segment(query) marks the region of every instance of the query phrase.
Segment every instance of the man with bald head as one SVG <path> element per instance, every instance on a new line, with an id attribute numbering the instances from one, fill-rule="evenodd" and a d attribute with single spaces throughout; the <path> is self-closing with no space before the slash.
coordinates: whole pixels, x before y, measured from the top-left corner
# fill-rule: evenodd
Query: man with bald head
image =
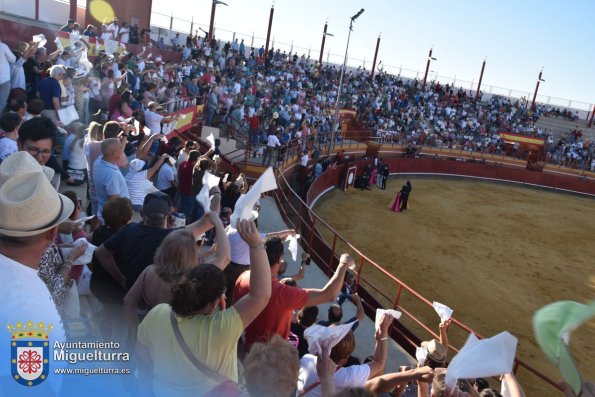
<path id="1" fill-rule="evenodd" d="M 98 203 L 98 211 L 97 215 L 101 217 L 103 205 L 110 199 L 118 197 L 123 197 L 130 198 L 125 179 L 119 169 L 118 165 L 123 155 L 122 145 L 127 144 L 116 138 L 107 138 L 101 144 L 101 149 L 102 155 L 93 163 L 93 180 L 96 191 Z"/>

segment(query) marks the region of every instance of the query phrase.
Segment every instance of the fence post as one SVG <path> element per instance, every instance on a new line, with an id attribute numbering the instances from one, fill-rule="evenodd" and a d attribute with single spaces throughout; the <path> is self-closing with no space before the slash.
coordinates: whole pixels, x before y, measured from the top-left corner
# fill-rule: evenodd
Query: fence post
<path id="1" fill-rule="evenodd" d="M 402 285 L 400 284 L 398 284 L 397 292 L 395 298 L 394 302 L 393 309 L 395 309 L 399 306 L 401 293 L 402 291 Z"/>
<path id="2" fill-rule="evenodd" d="M 171 13 L 170 22 L 170 31 L 173 30 L 173 13 Z"/>

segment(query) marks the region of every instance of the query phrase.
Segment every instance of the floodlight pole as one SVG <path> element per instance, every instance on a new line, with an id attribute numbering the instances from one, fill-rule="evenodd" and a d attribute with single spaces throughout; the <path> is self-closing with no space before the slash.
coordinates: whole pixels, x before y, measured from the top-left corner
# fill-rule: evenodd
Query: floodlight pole
<path id="1" fill-rule="evenodd" d="M 319 70 L 321 70 L 322 66 L 322 61 L 325 43 L 327 32 L 328 21 L 326 21 L 324 26 L 322 38 L 322 42 L 321 47 L 319 59 Z"/>
<path id="2" fill-rule="evenodd" d="M 346 65 L 347 61 L 350 38 L 351 32 L 353 29 L 353 23 L 364 11 L 363 7 L 358 13 L 350 18 L 350 22 L 348 36 L 343 66 L 341 71 L 338 90 L 337 95 L 335 106 L 335 110 L 333 120 L 331 127 L 331 136 L 328 147 L 328 154 L 330 155 L 334 148 L 335 133 L 339 116 L 339 105 L 340 97 L 342 89 L 344 77 L 346 70 Z"/>
<path id="3" fill-rule="evenodd" d="M 266 39 L 265 48 L 264 58 L 266 59 L 268 56 L 269 43 L 272 26 L 273 17 L 274 13 L 274 2 L 272 6 L 271 6 L 269 19 L 267 35 Z M 274 41 L 273 44 L 274 46 Z"/>
<path id="4" fill-rule="evenodd" d="M 535 107 L 535 103 L 538 91 L 540 84 L 541 81 L 545 82 L 544 78 L 543 80 L 542 78 L 543 68 L 542 68 L 539 74 L 537 82 L 536 87 L 533 98 L 531 106 L 531 110 L 533 110 Z"/>
<path id="5" fill-rule="evenodd" d="M 379 49 L 380 39 L 381 41 L 381 37 L 380 33 L 377 39 L 377 40 L 375 52 L 373 62 L 371 73 L 371 78 L 373 79 L 374 77 L 376 65 L 377 57 Z"/>

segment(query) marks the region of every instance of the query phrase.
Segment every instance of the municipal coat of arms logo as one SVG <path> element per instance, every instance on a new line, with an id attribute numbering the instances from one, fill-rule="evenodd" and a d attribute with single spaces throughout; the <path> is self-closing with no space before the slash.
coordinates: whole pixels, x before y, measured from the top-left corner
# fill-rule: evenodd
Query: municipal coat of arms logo
<path id="1" fill-rule="evenodd" d="M 11 373 L 14 380 L 19 383 L 25 386 L 36 386 L 43 382 L 47 377 L 49 373 L 49 333 L 52 328 L 52 324 L 46 325 L 42 322 L 35 324 L 29 320 L 25 325 L 18 321 L 13 328 L 9 323 L 8 330 L 12 333 L 11 344 Z"/>

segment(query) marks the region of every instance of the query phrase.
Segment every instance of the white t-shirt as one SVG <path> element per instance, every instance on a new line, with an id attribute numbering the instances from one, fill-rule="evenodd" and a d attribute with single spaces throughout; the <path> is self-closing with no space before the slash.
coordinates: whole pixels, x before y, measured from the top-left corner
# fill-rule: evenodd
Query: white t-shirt
<path id="1" fill-rule="evenodd" d="M 175 180 L 175 168 L 167 162 L 161 166 L 159 171 L 156 185 L 157 189 L 162 191 L 173 187 L 171 181 Z"/>
<path id="2" fill-rule="evenodd" d="M 129 194 L 129 197 L 133 205 L 142 205 L 145 197 L 147 193 L 146 188 L 147 180 L 147 176 L 148 170 L 134 172 L 130 171 L 125 177 L 125 179 Z"/>
<path id="3" fill-rule="evenodd" d="M 341 368 L 337 370 L 333 378 L 334 384 L 336 391 L 349 387 L 363 387 L 370 376 L 370 367 L 367 363 L 362 365 L 356 365 L 345 368 Z M 300 367 L 297 384 L 299 392 L 300 391 L 319 381 L 316 367 L 317 357 L 311 354 L 305 354 L 300 360 Z M 321 393 L 320 384 L 307 394 L 308 397 L 321 397 Z"/>
<path id="4" fill-rule="evenodd" d="M 0 383 L 6 395 L 31 396 L 53 396 L 58 395 L 62 382 L 62 377 L 52 372 L 59 367 L 65 367 L 63 362 L 54 362 L 53 346 L 55 342 L 63 343 L 66 339 L 62 321 L 47 287 L 38 276 L 36 270 L 23 265 L 5 256 L 0 253 L 0 278 L 4 284 L 0 291 L 0 323 L 3 327 L 3 332 L 0 332 L 0 361 L 6 365 L 0 365 Z M 53 328 L 48 334 L 49 350 L 49 373 L 47 379 L 38 385 L 30 388 L 17 383 L 11 376 L 11 341 L 12 333 L 7 331 L 7 325 L 16 326 L 17 321 L 25 325 L 29 321 L 36 324 L 43 322 L 46 327 L 51 324 Z M 24 340 L 36 341 L 38 339 L 28 338 Z"/>
<path id="5" fill-rule="evenodd" d="M 130 29 L 126 27 L 122 27 L 120 30 L 120 42 L 124 44 L 128 43 L 129 39 L 129 35 Z"/>
<path id="6" fill-rule="evenodd" d="M 267 146 L 270 147 L 274 147 L 281 146 L 281 144 L 277 136 L 275 135 L 269 135 L 267 139 Z"/>
<path id="7" fill-rule="evenodd" d="M 165 117 L 148 109 L 145 112 L 145 123 L 147 127 L 151 130 L 151 135 L 160 133 L 161 129 L 161 120 Z"/>
<path id="8" fill-rule="evenodd" d="M 0 42 L 0 84 L 10 81 L 10 64 L 15 62 L 16 58 L 12 52 L 9 48 L 5 43 Z"/>
<path id="9" fill-rule="evenodd" d="M 307 166 L 309 160 L 309 156 L 306 154 L 302 156 L 300 160 L 300 165 L 303 166 Z"/>
<path id="10" fill-rule="evenodd" d="M 180 164 L 188 159 L 189 155 L 184 149 L 181 149 L 178 156 L 176 163 L 176 165 L 178 168 Z"/>
<path id="11" fill-rule="evenodd" d="M 24 71 L 23 66 L 26 60 L 20 57 L 11 65 L 11 87 L 12 89 L 16 88 L 20 88 L 26 91 L 26 80 Z"/>
<path id="12" fill-rule="evenodd" d="M 12 139 L 5 137 L 4 138 L 0 138 L 0 161 L 2 161 L 8 157 L 11 154 L 17 151 L 18 151 L 18 149 L 16 141 Z"/>
<path id="13" fill-rule="evenodd" d="M 247 243 L 242 239 L 239 233 L 234 227 L 228 226 L 226 229 L 226 234 L 228 238 L 230 245 L 230 255 L 231 261 L 237 264 L 249 266 L 250 264 L 250 258 L 249 247 Z M 263 233 L 260 233 L 263 238 L 267 235 Z"/>

